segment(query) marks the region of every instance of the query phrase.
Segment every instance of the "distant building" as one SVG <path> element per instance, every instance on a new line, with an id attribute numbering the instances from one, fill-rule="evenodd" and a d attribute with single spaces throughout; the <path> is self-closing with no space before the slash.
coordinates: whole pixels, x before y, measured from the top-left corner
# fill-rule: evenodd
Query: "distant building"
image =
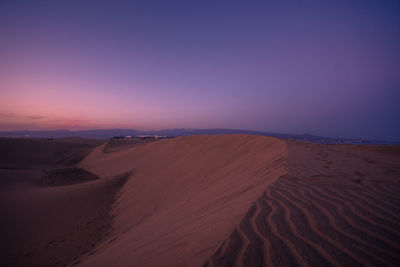
<path id="1" fill-rule="evenodd" d="M 166 136 L 152 135 L 139 135 L 135 136 L 136 138 L 147 139 L 159 139 L 166 138 Z"/>

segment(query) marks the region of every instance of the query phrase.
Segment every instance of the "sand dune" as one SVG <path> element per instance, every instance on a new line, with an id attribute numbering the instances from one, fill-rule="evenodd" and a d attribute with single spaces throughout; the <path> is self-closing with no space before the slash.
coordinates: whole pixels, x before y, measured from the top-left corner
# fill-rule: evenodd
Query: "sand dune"
<path id="1" fill-rule="evenodd" d="M 9 191 L 2 194 L 0 208 L 2 215 L 0 234 L 2 238 L 0 242 L 2 252 L 1 259 L 2 266 L 61 266 L 75 262 L 83 255 L 89 252 L 107 236 L 111 228 L 111 218 L 109 214 L 114 197 L 124 182 L 123 178 L 103 179 L 70 186 L 44 187 L 33 187 Z"/>
<path id="2" fill-rule="evenodd" d="M 112 153 L 104 153 L 102 145 L 81 162 L 80 166 L 100 176 L 108 176 L 131 170 L 134 172 L 125 185 L 113 211 L 113 239 L 108 244 L 98 247 L 94 255 L 82 258 L 82 266 L 106 266 L 111 264 L 121 266 L 201 266 L 218 246 L 221 241 L 231 232 L 245 214 L 248 208 L 276 178 L 284 174 L 283 165 L 286 158 L 286 147 L 283 141 L 266 137 L 245 135 L 233 136 L 198 136 L 182 137 L 140 145 Z"/>
<path id="3" fill-rule="evenodd" d="M 82 266 L 396 266 L 400 259 L 400 162 L 398 147 L 380 146 L 321 145 L 248 135 L 221 135 L 217 136 L 189 136 L 135 144 L 123 143 L 95 146 L 82 147 L 74 140 L 37 144 L 26 141 L 3 145 L 13 152 L 1 154 L 0 212 L 4 217 L 1 228 L 1 263 L 17 266 L 61 266 L 65 264 L 78 264 Z M 21 154 L 25 145 L 32 147 L 46 146 L 37 157 L 34 152 Z M 81 140 L 85 146 L 91 142 Z"/>
<path id="4" fill-rule="evenodd" d="M 299 265 L 310 266 L 396 266 L 400 260 L 400 166 L 398 157 L 393 157 L 393 148 L 360 149 L 355 147 L 316 145 L 292 142 L 288 142 L 289 159 L 286 166 L 288 173 L 275 181 L 250 208 L 240 224 L 223 243 L 206 264 L 210 266 L 292 266 Z"/>
<path id="5" fill-rule="evenodd" d="M 76 138 L 66 138 L 54 140 L 32 139 L 22 139 L 0 138 L 0 147 L 1 151 L 0 156 L 0 168 L 5 169 L 38 169 L 58 164 L 63 165 L 72 165 L 77 163 L 85 157 L 92 148 L 104 142 L 104 140 L 98 139 Z"/>
<path id="6" fill-rule="evenodd" d="M 115 196 L 125 181 L 125 177 L 118 176 L 100 179 L 95 175 L 84 170 L 74 167 L 74 163 L 86 156 L 93 147 L 103 141 L 77 138 L 56 140 L 20 139 L 0 139 L 0 211 L 1 217 L 0 226 L 0 266 L 62 266 L 75 262 L 83 255 L 89 252 L 107 236 L 111 228 L 111 219 L 110 212 Z"/>

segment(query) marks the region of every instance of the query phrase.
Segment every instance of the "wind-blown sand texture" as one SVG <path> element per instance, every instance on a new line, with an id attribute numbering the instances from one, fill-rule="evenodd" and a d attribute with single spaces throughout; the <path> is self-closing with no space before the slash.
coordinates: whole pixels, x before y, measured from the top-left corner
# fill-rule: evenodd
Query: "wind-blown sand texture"
<path id="1" fill-rule="evenodd" d="M 391 147 L 377 147 L 368 149 L 363 147 L 306 144 L 301 142 L 288 142 L 289 159 L 286 166 L 288 173 L 277 180 L 254 202 L 240 224 L 222 244 L 206 264 L 208 266 L 376 266 L 398 266 L 400 258 L 400 159 L 395 151 L 400 149 Z M 379 151 L 377 153 L 363 151 Z"/>
<path id="2" fill-rule="evenodd" d="M 77 157 L 74 151 L 81 151 L 79 146 L 61 153 L 62 157 L 55 157 L 54 149 L 45 148 L 39 159 L 29 160 L 14 152 L 12 157 L 1 154 L 1 193 L 0 211 L 4 216 L 1 235 L 7 237 L 2 242 L 1 265 L 22 266 L 61 266 L 66 263 L 86 266 L 396 266 L 400 259 L 400 147 L 390 146 L 321 145 L 249 135 L 220 135 L 216 136 L 190 136 L 126 146 L 118 145 L 118 149 L 105 151 L 105 143 Z M 72 160 L 62 160 L 67 156 Z"/>
<path id="3" fill-rule="evenodd" d="M 81 260 L 84 266 L 106 265 L 133 266 L 172 266 L 176 265 L 189 266 L 200 266 L 220 243 L 234 228 L 245 214 L 249 206 L 273 181 L 284 173 L 283 164 L 286 159 L 286 147 L 283 141 L 259 136 L 240 135 L 222 136 L 191 136 L 158 141 L 112 153 L 104 153 L 102 147 L 97 148 L 81 162 L 80 166 L 100 176 L 108 176 L 127 171 L 134 171 L 124 187 L 113 211 L 114 221 L 113 239 L 109 243 L 99 247 L 95 254 Z"/>

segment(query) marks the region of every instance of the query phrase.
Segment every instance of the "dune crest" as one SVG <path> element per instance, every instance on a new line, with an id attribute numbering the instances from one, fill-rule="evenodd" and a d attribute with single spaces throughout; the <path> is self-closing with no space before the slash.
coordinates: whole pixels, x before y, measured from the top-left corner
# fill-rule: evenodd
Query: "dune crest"
<path id="1" fill-rule="evenodd" d="M 399 225 L 400 219 L 400 185 L 399 181 L 400 166 L 398 157 L 394 152 L 399 148 L 391 147 L 342 146 L 312 144 L 301 142 L 287 141 L 288 159 L 286 166 L 288 173 L 275 180 L 251 207 L 240 223 L 224 242 L 208 260 L 206 266 L 357 266 L 397 266 L 399 261 L 400 237 Z"/>
<path id="2" fill-rule="evenodd" d="M 113 230 L 108 241 L 97 247 L 94 252 L 81 259 L 81 264 L 88 266 L 149 266 L 153 265 L 160 266 L 201 266 L 240 222 L 253 202 L 257 200 L 270 184 L 285 173 L 284 166 L 287 156 L 286 144 L 280 140 L 261 136 L 239 135 L 221 135 L 219 136 L 189 136 L 153 142 L 110 153 L 103 153 L 104 145 L 96 148 L 81 162 L 79 166 L 101 177 L 110 176 L 129 171 L 133 172 L 121 191 L 112 211 L 113 219 Z"/>

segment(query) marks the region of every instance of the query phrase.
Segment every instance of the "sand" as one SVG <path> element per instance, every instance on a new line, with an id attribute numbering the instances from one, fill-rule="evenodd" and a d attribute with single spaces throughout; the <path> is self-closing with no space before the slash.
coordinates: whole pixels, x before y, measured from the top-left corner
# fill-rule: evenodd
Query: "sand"
<path id="1" fill-rule="evenodd" d="M 1 216 L 0 227 L 0 266 L 62 266 L 76 262 L 83 255 L 90 251 L 106 237 L 111 229 L 111 219 L 110 211 L 116 195 L 127 177 L 109 177 L 101 179 L 96 175 L 76 167 L 74 163 L 79 162 L 95 146 L 105 141 L 74 138 L 57 140 L 23 139 L 12 139 L 0 138 L 0 182 L 0 212 Z"/>
<path id="2" fill-rule="evenodd" d="M 57 266 L 77 264 L 81 266 L 396 266 L 400 259 L 400 167 L 399 146 L 321 145 L 249 135 L 221 135 L 216 136 L 189 136 L 136 144 L 105 144 L 93 143 L 89 140 L 66 140 L 62 142 L 46 141 L 14 141 L 13 145 L 0 143 L 3 148 L 0 158 L 0 212 L 3 216 L 1 227 L 1 266 Z M 26 146 L 37 150 L 26 153 Z"/>
<path id="3" fill-rule="evenodd" d="M 135 266 L 200 266 L 234 228 L 245 214 L 250 204 L 264 191 L 267 186 L 284 173 L 283 164 L 286 158 L 286 147 L 283 141 L 266 137 L 245 135 L 231 136 L 191 136 L 158 141 L 125 149 L 112 153 L 104 153 L 102 147 L 97 148 L 80 163 L 81 167 L 100 176 L 114 175 L 120 172 L 133 171 L 124 188 L 113 212 L 114 220 L 113 242 L 102 247 L 94 254 L 82 260 L 82 266 L 106 266 L 112 264 L 122 266 L 130 265 Z"/>
<path id="4" fill-rule="evenodd" d="M 252 205 L 240 224 L 222 244 L 206 264 L 210 266 L 380 266 L 397 266 L 400 259 L 400 161 L 397 153 L 392 153 L 399 148 L 379 146 L 375 147 L 323 145 L 309 144 L 302 142 L 287 142 L 289 155 L 286 167 L 288 173 L 275 181 Z"/>

